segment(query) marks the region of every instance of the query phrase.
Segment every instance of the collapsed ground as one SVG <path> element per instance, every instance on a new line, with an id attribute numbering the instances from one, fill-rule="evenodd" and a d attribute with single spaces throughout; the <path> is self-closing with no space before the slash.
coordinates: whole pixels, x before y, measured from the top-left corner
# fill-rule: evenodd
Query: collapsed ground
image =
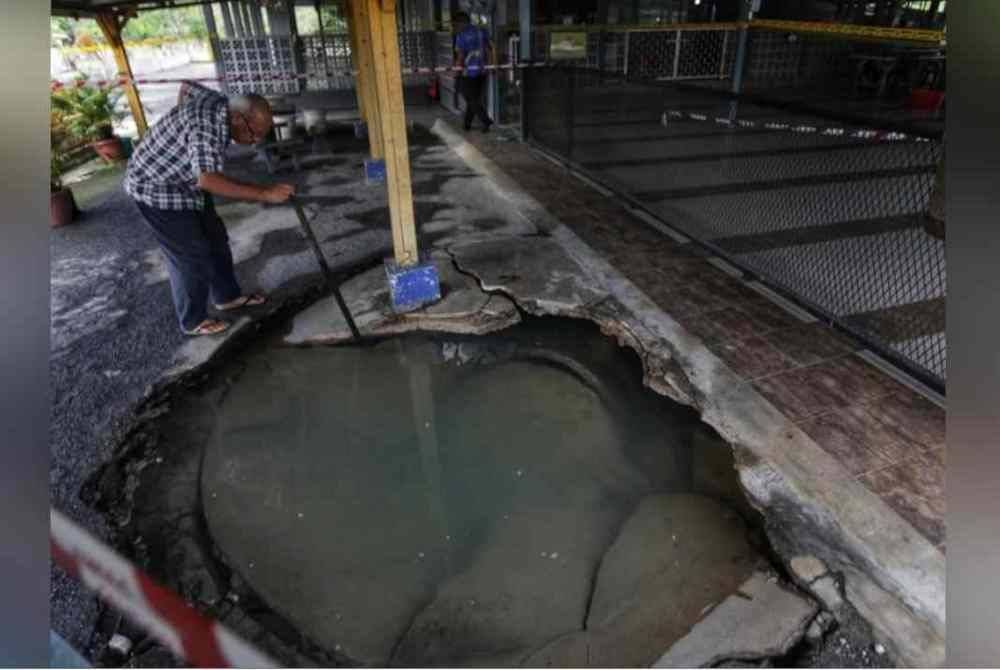
<path id="1" fill-rule="evenodd" d="M 425 146 L 417 141 L 415 169 L 418 217 L 424 227 L 425 239 L 431 244 L 446 246 L 462 241 L 514 235 L 529 244 L 542 233 L 530 225 L 496 216 L 482 216 L 481 212 L 492 210 L 503 212 L 503 200 L 489 191 L 479 192 L 474 191 L 478 177 L 452 158 L 427 139 Z M 327 252 L 341 269 L 356 268 L 358 263 L 376 263 L 385 250 L 388 237 L 387 222 L 383 203 L 367 201 L 368 193 L 357 199 L 357 189 L 351 189 L 351 196 L 344 196 L 345 186 L 357 181 L 361 146 L 343 138 L 345 143 L 333 157 L 327 157 L 323 169 L 311 172 L 305 181 L 311 185 L 311 192 L 316 193 L 311 214 L 320 217 L 325 235 L 320 235 L 327 243 Z M 246 217 L 235 227 L 238 232 L 241 225 L 256 225 L 258 235 L 249 234 L 240 248 L 240 241 L 236 239 L 237 257 L 243 259 L 240 270 L 244 277 L 256 279 L 256 283 L 278 292 L 278 300 L 273 309 L 277 309 L 283 298 L 300 299 L 317 278 L 311 267 L 311 259 L 303 242 L 294 229 L 294 220 L 290 218 L 278 219 L 276 212 L 240 210 L 238 206 L 231 206 L 228 212 Z M 141 377 L 145 368 L 150 384 L 158 379 L 156 372 L 173 365 L 175 373 L 181 374 L 183 380 L 189 380 L 192 372 L 199 369 L 211 352 L 187 345 L 177 346 L 176 338 L 169 337 L 172 332 L 167 296 L 154 259 L 144 252 L 142 256 L 147 264 L 144 283 L 130 285 L 129 280 L 134 278 L 126 269 L 118 268 L 119 275 L 111 279 L 112 286 L 116 280 L 134 289 L 134 295 L 147 295 L 145 302 L 150 308 L 165 307 L 160 314 L 161 338 L 176 347 L 172 352 L 169 346 L 161 346 L 161 352 L 156 352 L 155 339 L 149 340 L 140 333 L 132 333 L 132 342 L 138 346 L 137 359 L 144 354 L 161 354 L 147 357 L 148 365 L 144 368 L 136 366 L 137 375 L 127 363 L 103 369 L 100 359 L 92 361 L 89 369 L 116 383 L 105 385 L 110 390 L 123 383 L 127 387 L 134 382 L 131 376 Z M 236 627 L 244 626 L 244 633 L 262 640 L 264 646 L 286 654 L 290 648 L 303 655 L 296 657 L 302 663 L 307 657 L 320 662 L 349 662 L 347 658 L 337 658 L 337 649 L 322 651 L 302 640 L 301 635 L 251 596 L 243 592 L 245 597 L 238 599 L 245 604 L 233 610 L 246 616 L 246 624 L 234 623 Z M 109 501 L 107 491 L 120 491 L 140 461 L 129 460 L 144 452 L 139 449 L 127 451 L 128 457 L 121 453 L 116 467 L 103 470 L 88 489 L 91 501 L 106 508 L 114 517 L 129 510 Z M 128 331 L 130 309 L 118 309 L 127 313 L 120 315 L 98 302 L 84 302 L 80 313 L 94 315 L 90 330 L 83 328 L 84 335 L 66 345 L 65 350 L 78 355 L 89 350 L 84 346 L 88 337 L 112 324 L 117 326 L 111 333 L 103 332 L 104 339 Z M 858 651 L 857 657 L 839 655 L 845 648 L 835 635 L 825 648 L 826 662 L 822 655 L 812 660 L 818 663 L 829 662 L 830 654 L 845 666 L 879 661 L 875 653 L 868 653 L 868 660 L 860 654 L 872 645 L 869 639 L 856 637 L 852 629 L 844 636 L 851 648 Z M 183 381 L 175 381 L 150 394 L 156 400 L 148 407 L 159 406 L 162 398 L 184 396 Z M 168 581 L 172 579 L 188 595 L 197 598 L 184 583 L 185 577 L 168 573 L 157 575 Z M 197 527 L 197 518 L 184 517 L 172 520 L 178 527 L 195 534 L 188 526 Z M 141 444 L 149 434 L 147 426 L 132 435 L 127 445 Z M 117 398 L 100 415 L 121 415 L 122 406 Z M 239 330 L 230 344 L 238 348 L 241 338 L 250 339 L 251 331 Z M 284 632 L 285 642 L 273 646 L 274 631 Z M 81 389 L 75 400 L 97 401 Z M 106 301 L 121 297 L 118 292 L 109 290 L 102 299 Z M 134 402 L 143 394 L 139 389 L 133 388 L 128 400 Z M 455 208 L 455 203 L 476 203 L 474 214 L 468 206 Z M 568 294 L 579 295 L 579 290 L 569 280 Z M 223 581 L 218 595 L 228 594 L 227 582 Z M 337 324 L 331 324 L 326 331 L 327 336 L 336 332 Z M 139 650 L 156 658 L 157 649 Z M 511 282 L 513 273 L 508 272 L 500 278 Z M 128 542 L 129 553 L 136 555 L 134 545 Z M 352 155 L 342 152 L 347 147 L 358 153 Z M 844 622 L 852 621 L 849 615 L 841 615 Z M 131 378 L 120 379 L 127 369 Z M 521 269 L 537 272 L 539 267 Z M 104 264 L 115 268 L 114 260 Z M 199 569 L 209 569 L 210 561 Z M 143 346 L 152 340 L 154 347 Z M 373 319 L 374 328 L 382 326 Z M 328 225 L 340 228 L 331 231 Z M 99 501 L 103 490 L 104 502 Z M 117 357 L 126 352 L 118 350 Z M 158 662 L 147 659 L 146 664 Z M 84 473 L 93 470 L 85 467 Z M 75 321 L 67 317 L 67 323 Z"/>

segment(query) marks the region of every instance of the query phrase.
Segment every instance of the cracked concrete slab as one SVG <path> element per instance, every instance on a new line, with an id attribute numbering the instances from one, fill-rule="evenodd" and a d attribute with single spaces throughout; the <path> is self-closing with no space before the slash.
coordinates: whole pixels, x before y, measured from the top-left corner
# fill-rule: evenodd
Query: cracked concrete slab
<path id="1" fill-rule="evenodd" d="M 787 653 L 803 636 L 808 625 L 818 611 L 817 605 L 788 590 L 761 573 L 754 573 L 739 589 L 737 593 L 729 596 L 656 661 L 654 668 L 693 668 L 712 667 L 726 660 L 748 661 L 779 657 Z"/>
<path id="2" fill-rule="evenodd" d="M 610 294 L 555 242 L 544 237 L 534 238 L 511 238 L 459 243 L 449 247 L 449 252 L 454 256 L 459 269 L 471 269 L 485 291 L 500 291 L 511 296 L 524 308 L 536 314 L 582 314 L 586 308 L 604 300 Z"/>
<path id="3" fill-rule="evenodd" d="M 400 314 L 393 312 L 385 269 L 377 266 L 344 283 L 341 290 L 346 305 L 362 336 L 384 336 L 416 331 L 428 331 L 458 334 L 483 334 L 508 327 L 521 321 L 514 303 L 508 298 L 483 292 L 474 279 L 457 271 L 449 255 L 438 252 L 433 260 L 441 282 L 442 300 L 417 311 Z M 283 340 L 289 345 L 326 344 L 350 341 L 352 334 L 334 295 L 320 300 L 294 317 L 290 333 Z"/>

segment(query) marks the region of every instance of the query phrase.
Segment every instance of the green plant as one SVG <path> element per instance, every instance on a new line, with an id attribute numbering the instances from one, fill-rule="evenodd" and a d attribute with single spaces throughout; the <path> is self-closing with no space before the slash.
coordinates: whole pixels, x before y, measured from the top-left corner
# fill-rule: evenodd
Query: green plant
<path id="1" fill-rule="evenodd" d="M 63 187 L 62 176 L 65 165 L 63 154 L 53 149 L 50 154 L 50 192 L 54 193 L 60 191 Z"/>
<path id="2" fill-rule="evenodd" d="M 123 118 L 124 114 L 115 108 L 122 94 L 117 88 L 110 86 L 96 86 L 88 85 L 85 78 L 81 78 L 73 85 L 62 87 L 52 91 L 52 109 L 61 114 L 66 129 L 69 134 L 82 140 L 96 141 L 113 137 L 113 123 Z"/>
<path id="3" fill-rule="evenodd" d="M 64 147 L 67 134 L 63 114 L 57 109 L 53 109 L 50 113 L 50 188 L 53 193 L 62 189 L 62 175 L 66 166 Z"/>

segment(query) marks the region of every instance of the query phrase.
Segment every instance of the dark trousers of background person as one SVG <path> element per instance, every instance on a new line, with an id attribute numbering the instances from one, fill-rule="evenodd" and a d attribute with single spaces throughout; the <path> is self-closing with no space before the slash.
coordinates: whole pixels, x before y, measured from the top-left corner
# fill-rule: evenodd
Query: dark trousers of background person
<path id="1" fill-rule="evenodd" d="M 466 103 L 466 108 L 464 118 L 464 126 L 466 130 L 471 129 L 473 118 L 478 115 L 485 129 L 492 125 L 492 121 L 488 116 L 483 101 L 484 84 L 487 78 L 485 76 L 473 77 L 462 76 L 459 80 L 460 84 L 460 91 Z"/>
<path id="2" fill-rule="evenodd" d="M 153 233 L 165 257 L 176 314 L 182 330 L 191 332 L 206 319 L 209 296 L 217 304 L 229 303 L 242 295 L 235 273 L 228 235 L 224 224 L 215 210 L 211 196 L 207 195 L 204 210 L 168 210 L 153 208 L 139 202 L 135 202 Z"/>

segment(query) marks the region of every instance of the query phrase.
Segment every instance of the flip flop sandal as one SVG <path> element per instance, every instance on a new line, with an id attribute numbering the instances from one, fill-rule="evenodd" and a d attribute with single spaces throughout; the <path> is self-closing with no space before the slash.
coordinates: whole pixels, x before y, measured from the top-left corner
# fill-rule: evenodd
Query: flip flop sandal
<path id="1" fill-rule="evenodd" d="M 185 335 L 192 336 L 198 336 L 215 335 L 223 333 L 231 326 L 230 322 L 219 320 L 206 320 L 194 329 L 190 331 L 183 331 Z"/>
<path id="2" fill-rule="evenodd" d="M 266 304 L 268 298 L 262 294 L 256 293 L 251 293 L 237 299 L 236 304 L 227 307 L 215 306 L 218 310 L 227 312 L 247 307 L 254 307 Z"/>

